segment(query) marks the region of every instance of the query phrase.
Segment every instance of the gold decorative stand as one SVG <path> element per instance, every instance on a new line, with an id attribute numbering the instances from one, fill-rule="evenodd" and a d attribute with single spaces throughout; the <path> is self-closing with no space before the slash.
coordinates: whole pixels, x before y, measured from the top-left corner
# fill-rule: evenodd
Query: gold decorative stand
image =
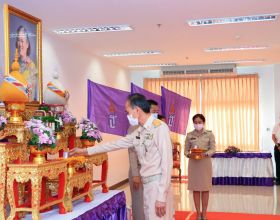
<path id="1" fill-rule="evenodd" d="M 88 156 L 86 157 L 87 163 L 91 166 L 95 165 L 98 166 L 102 166 L 101 180 L 93 180 L 92 183 L 92 187 L 95 188 L 101 185 L 102 187 L 102 191 L 103 193 L 107 193 L 109 190 L 107 186 L 107 182 L 108 166 L 108 155 L 107 153 L 103 153 L 101 154 L 94 155 Z"/>
<path id="2" fill-rule="evenodd" d="M 27 156 L 26 145 L 25 145 L 18 143 L 8 143 L 2 142 L 4 143 L 0 143 L 0 175 L 1 173 L 0 180 L 0 219 L 2 220 L 6 219 L 5 209 L 6 197 L 6 185 L 7 169 L 7 165 L 10 163 L 14 162 L 18 162 L 26 160 L 28 155 Z"/>
<path id="3" fill-rule="evenodd" d="M 95 188 L 101 185 L 102 187 L 102 191 L 103 193 L 107 193 L 109 190 L 107 184 L 108 165 L 108 154 L 106 153 L 100 153 L 102 154 L 98 154 L 89 156 L 86 157 L 87 164 L 93 168 L 93 165 L 98 166 L 102 166 L 101 176 L 101 180 L 93 180 L 92 183 L 92 187 Z M 81 141 L 79 137 L 76 137 L 75 142 L 75 146 L 81 148 L 83 147 Z"/>
<path id="4" fill-rule="evenodd" d="M 7 175 L 7 190 L 11 211 L 10 215 L 7 220 L 12 220 L 16 217 L 19 212 L 32 212 L 32 220 L 40 220 L 40 211 L 57 204 L 59 205 L 60 212 L 65 212 L 62 202 L 63 202 L 67 176 L 67 161 L 62 159 L 56 161 L 48 162 L 41 164 L 34 164 L 30 163 L 20 164 L 9 164 L 8 167 L 9 169 Z M 46 200 L 45 195 L 45 179 L 57 179 L 59 176 L 58 193 L 57 197 Z M 20 204 L 18 199 L 19 197 L 17 186 L 24 183 L 28 185 L 29 180 L 31 184 L 31 196 L 30 201 L 23 204 Z"/>
<path id="5" fill-rule="evenodd" d="M 68 163 L 68 173 L 67 182 L 63 204 L 65 211 L 66 214 L 66 212 L 70 212 L 74 209 L 73 208 L 72 202 L 79 199 L 83 197 L 85 197 L 85 202 L 91 202 L 93 197 L 92 194 L 92 189 L 91 182 L 92 184 L 93 174 L 92 167 L 88 166 L 85 162 L 85 157 L 73 157 L 67 159 Z"/>

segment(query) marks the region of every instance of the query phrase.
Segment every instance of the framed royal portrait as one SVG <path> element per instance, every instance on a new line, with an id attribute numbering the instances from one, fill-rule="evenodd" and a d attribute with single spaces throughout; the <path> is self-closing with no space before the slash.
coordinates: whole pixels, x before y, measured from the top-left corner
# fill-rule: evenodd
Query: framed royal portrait
<path id="1" fill-rule="evenodd" d="M 41 26 L 41 20 L 27 13 L 13 7 L 9 5 L 5 4 L 4 7 L 4 24 L 5 46 L 5 74 L 9 74 L 11 70 L 11 65 L 14 60 L 16 48 L 18 52 L 18 59 L 20 66 L 20 72 L 24 77 L 28 83 L 29 91 L 30 91 L 28 104 L 33 105 L 37 105 L 42 103 L 42 98 L 43 94 L 42 89 L 42 52 L 41 48 L 42 42 L 41 35 L 42 31 Z"/>

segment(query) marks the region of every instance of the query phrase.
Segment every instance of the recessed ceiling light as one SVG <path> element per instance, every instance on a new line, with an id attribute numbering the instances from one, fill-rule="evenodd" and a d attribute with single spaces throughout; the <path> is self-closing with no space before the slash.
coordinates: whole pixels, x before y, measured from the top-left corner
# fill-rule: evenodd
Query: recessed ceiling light
<path id="1" fill-rule="evenodd" d="M 233 51 L 248 50 L 256 50 L 267 49 L 270 47 L 266 46 L 245 46 L 243 47 L 233 47 L 217 48 L 207 48 L 203 51 L 208 52 L 220 52 Z"/>
<path id="2" fill-rule="evenodd" d="M 251 60 L 225 60 L 215 61 L 212 63 L 217 64 L 223 64 L 238 63 L 258 63 L 266 61 L 263 59 L 253 59 Z"/>
<path id="3" fill-rule="evenodd" d="M 276 20 L 279 13 L 274 13 L 272 14 L 267 14 L 255 15 L 247 16 L 231 17 L 213 18 L 200 19 L 188 20 L 187 22 L 189 26 L 196 26 L 215 25 L 223 24 L 242 23 L 256 22 L 265 21 L 269 21 Z"/>
<path id="4" fill-rule="evenodd" d="M 152 55 L 157 55 L 161 54 L 161 52 L 156 50 L 150 50 L 146 51 L 137 51 L 127 52 L 123 52 L 107 53 L 103 54 L 103 56 L 108 57 L 112 57 L 129 56 L 135 56 Z"/>
<path id="5" fill-rule="evenodd" d="M 109 32 L 126 31 L 130 31 L 134 29 L 128 25 L 107 25 L 105 26 L 85 27 L 75 28 L 63 28 L 54 30 L 53 32 L 57 34 L 75 34 L 86 33 L 103 32 Z"/>
<path id="6" fill-rule="evenodd" d="M 157 67 L 172 66 L 176 66 L 176 63 L 164 63 L 162 64 L 140 64 L 130 65 L 127 67 L 132 68 L 140 68 L 153 67 Z"/>

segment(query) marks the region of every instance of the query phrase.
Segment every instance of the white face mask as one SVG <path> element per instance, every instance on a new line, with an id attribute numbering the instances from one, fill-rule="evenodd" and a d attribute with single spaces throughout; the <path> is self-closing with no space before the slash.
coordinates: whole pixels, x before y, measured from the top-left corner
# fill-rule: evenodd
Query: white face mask
<path id="1" fill-rule="evenodd" d="M 137 118 L 135 118 L 131 115 L 127 115 L 128 120 L 130 125 L 133 126 L 135 126 L 139 124 L 139 122 Z"/>
<path id="2" fill-rule="evenodd" d="M 158 113 L 152 113 L 152 116 L 156 119 L 158 119 Z"/>
<path id="3" fill-rule="evenodd" d="M 194 124 L 194 126 L 195 130 L 200 131 L 204 128 L 204 124 Z"/>

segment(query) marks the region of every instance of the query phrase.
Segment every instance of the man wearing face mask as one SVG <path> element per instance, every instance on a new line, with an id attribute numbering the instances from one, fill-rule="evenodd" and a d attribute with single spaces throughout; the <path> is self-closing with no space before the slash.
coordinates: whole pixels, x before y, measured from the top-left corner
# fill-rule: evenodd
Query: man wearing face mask
<path id="1" fill-rule="evenodd" d="M 215 152 L 215 138 L 212 132 L 205 129 L 205 117 L 201 114 L 197 114 L 193 117 L 194 129 L 195 130 L 187 134 L 185 145 L 185 155 L 189 158 L 188 169 L 188 190 L 193 191 L 193 197 L 195 206 L 197 213 L 197 220 L 207 220 L 206 213 L 208 205 L 209 196 L 209 192 L 212 186 L 212 168 L 211 157 Z M 191 153 L 192 149 L 201 149 L 205 152 L 200 155 L 201 159 L 198 160 L 195 154 Z M 200 209 L 201 199 L 202 201 L 202 209 Z"/>
<path id="2" fill-rule="evenodd" d="M 126 103 L 126 110 L 128 114 L 128 120 L 132 126 L 139 124 L 139 127 L 130 134 L 116 141 L 99 145 L 85 149 L 76 148 L 70 152 L 70 155 L 89 155 L 112 151 L 127 148 L 135 148 L 141 167 L 140 170 L 141 179 L 143 184 L 144 212 L 145 220 L 169 220 L 173 219 L 172 195 L 171 188 L 172 155 L 172 146 L 169 129 L 167 125 L 161 121 L 153 117 L 150 112 L 150 106 L 144 95 L 135 93 L 128 96 Z"/>
<path id="3" fill-rule="evenodd" d="M 137 152 L 136 154 L 135 148 L 129 148 L 128 151 L 130 168 L 129 166 L 129 183 L 131 194 L 132 206 L 132 210 L 133 220 L 143 220 L 144 213 L 143 206 L 143 186 L 141 182 L 140 169 L 141 168 L 140 163 L 137 157 Z M 156 120 L 158 117 L 159 108 L 157 102 L 153 100 L 147 100 L 150 106 L 150 112 L 154 117 Z M 131 134 L 135 129 L 139 128 L 138 121 L 131 119 L 131 123 L 134 124 L 130 126 L 128 130 L 128 134 Z"/>
<path id="4" fill-rule="evenodd" d="M 151 100 L 147 100 L 150 105 L 150 113 L 155 117 L 153 118 L 158 119 L 159 109 L 158 103 L 154 100 L 150 99 Z"/>

